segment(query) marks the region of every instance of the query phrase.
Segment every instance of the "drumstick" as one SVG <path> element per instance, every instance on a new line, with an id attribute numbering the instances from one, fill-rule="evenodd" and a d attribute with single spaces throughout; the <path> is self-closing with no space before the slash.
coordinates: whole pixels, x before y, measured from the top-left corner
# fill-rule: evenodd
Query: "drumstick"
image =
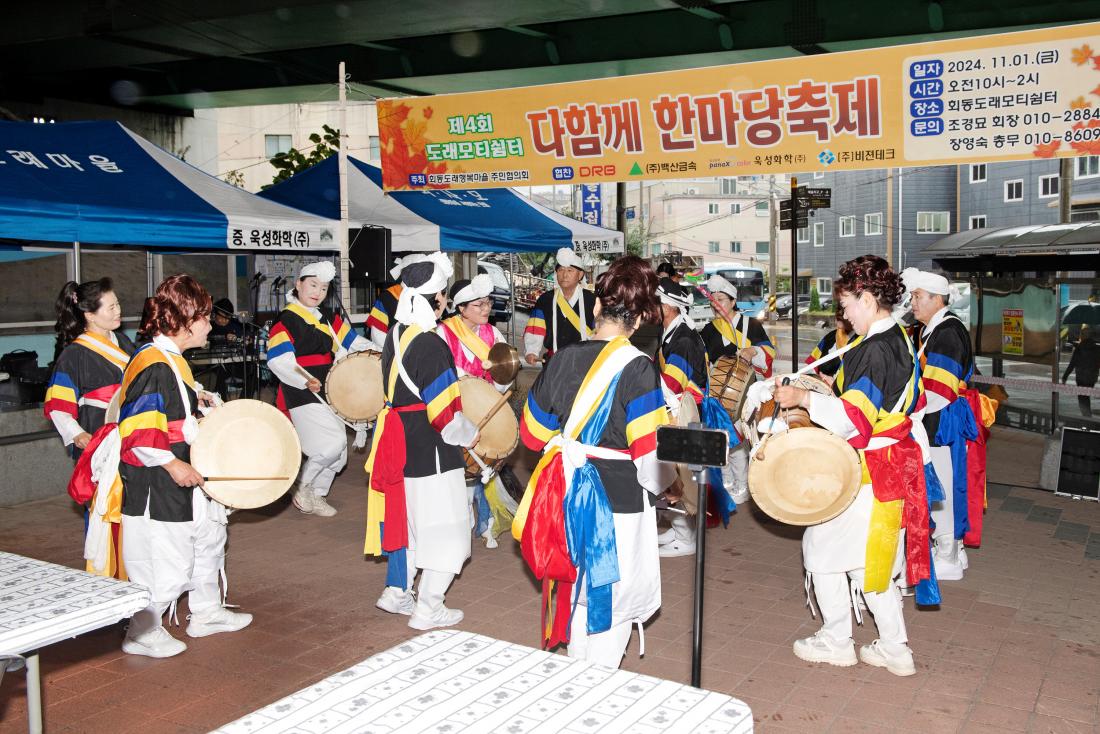
<path id="1" fill-rule="evenodd" d="M 288 480 L 292 477 L 284 476 L 203 476 L 204 482 L 219 481 L 265 481 Z"/>
<path id="2" fill-rule="evenodd" d="M 778 400 L 775 400 L 775 407 L 772 414 L 771 425 L 768 432 L 757 446 L 750 451 L 750 459 L 763 459 L 762 449 L 772 434 L 771 428 L 773 427 L 781 409 Z M 782 385 L 790 385 L 790 377 L 784 377 L 782 381 Z"/>
<path id="3" fill-rule="evenodd" d="M 488 422 L 503 406 L 507 401 L 513 392 L 509 390 L 502 395 L 482 420 L 477 424 L 476 428 L 479 432 Z"/>

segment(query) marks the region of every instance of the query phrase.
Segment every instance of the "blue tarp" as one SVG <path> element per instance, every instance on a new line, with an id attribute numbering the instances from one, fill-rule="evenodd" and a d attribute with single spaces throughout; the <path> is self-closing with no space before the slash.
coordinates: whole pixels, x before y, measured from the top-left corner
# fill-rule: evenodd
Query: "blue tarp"
<path id="1" fill-rule="evenodd" d="M 0 122 L 0 237 L 20 241 L 134 245 L 146 247 L 198 250 L 331 250 L 336 248 L 335 222 L 262 199 L 209 175 L 161 149 L 112 120 L 50 124 Z"/>
<path id="2" fill-rule="evenodd" d="M 384 194 L 382 187 L 382 174 L 379 168 L 349 157 L 348 176 L 349 223 L 351 227 L 374 226 L 385 227 L 391 231 L 391 247 L 393 251 L 552 252 L 561 247 L 572 247 L 582 252 L 622 251 L 622 234 L 574 220 L 535 203 L 509 189 L 400 191 Z M 339 218 L 338 162 L 334 156 L 287 180 L 260 193 L 263 197 L 328 218 Z"/>

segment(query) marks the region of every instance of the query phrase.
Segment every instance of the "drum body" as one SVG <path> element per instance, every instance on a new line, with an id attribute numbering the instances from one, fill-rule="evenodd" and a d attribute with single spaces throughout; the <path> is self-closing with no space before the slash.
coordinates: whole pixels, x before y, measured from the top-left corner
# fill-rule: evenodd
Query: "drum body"
<path id="1" fill-rule="evenodd" d="M 495 469 L 499 468 L 519 445 L 519 423 L 511 406 L 506 402 L 481 429 L 481 437 L 474 451 L 485 465 Z M 466 375 L 459 380 L 463 414 L 475 424 L 479 424 L 502 397 L 492 384 L 484 380 Z M 467 477 L 472 479 L 481 476 L 482 469 L 470 455 L 470 450 L 463 449 Z"/>
<path id="2" fill-rule="evenodd" d="M 771 517 L 787 524 L 804 526 L 818 524 L 834 518 L 846 509 L 856 497 L 862 482 L 862 468 L 858 453 L 842 438 L 818 426 L 772 434 L 750 462 L 748 477 L 749 490 L 758 507 Z"/>
<path id="3" fill-rule="evenodd" d="M 301 446 L 296 432 L 290 420 L 278 408 L 258 400 L 238 399 L 224 404 L 199 421 L 198 435 L 191 447 L 191 463 L 201 475 L 209 477 L 282 477 L 281 479 L 208 481 L 203 489 L 210 497 L 231 508 L 248 509 L 267 505 L 282 496 L 295 482 L 301 463 Z"/>
<path id="4" fill-rule="evenodd" d="M 381 410 L 384 404 L 384 389 L 380 354 L 371 350 L 348 355 L 334 363 L 325 381 L 325 398 L 335 413 L 349 423 L 361 423 L 373 420 Z"/>
<path id="5" fill-rule="evenodd" d="M 755 371 L 750 362 L 734 357 L 727 356 L 720 358 L 710 369 L 710 394 L 720 401 L 735 423 L 741 414 L 747 396 L 748 388 L 756 379 Z"/>
<path id="6" fill-rule="evenodd" d="M 745 425 L 749 427 L 749 435 L 753 440 L 769 432 L 778 432 L 789 429 L 810 427 L 814 425 L 810 419 L 808 411 L 802 408 L 781 409 L 773 427 L 772 417 L 775 412 L 775 400 L 767 400 L 754 412 L 749 404 L 743 405 L 741 417 Z M 818 377 L 809 375 L 799 375 L 791 380 L 790 385 L 825 395 L 833 395 L 831 387 Z"/>

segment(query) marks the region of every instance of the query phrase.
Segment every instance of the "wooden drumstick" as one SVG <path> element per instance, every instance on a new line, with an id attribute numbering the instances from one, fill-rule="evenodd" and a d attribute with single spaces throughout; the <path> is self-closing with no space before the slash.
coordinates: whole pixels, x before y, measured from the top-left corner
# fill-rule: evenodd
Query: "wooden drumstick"
<path id="1" fill-rule="evenodd" d="M 774 425 L 781 409 L 778 400 L 775 400 L 775 407 L 773 411 L 769 428 L 769 432 L 763 438 L 760 443 L 750 454 L 750 458 L 759 460 L 763 460 L 764 456 L 763 451 L 764 446 L 772 434 Z M 790 377 L 784 377 L 781 385 L 790 385 Z"/>
<path id="2" fill-rule="evenodd" d="M 513 391 L 509 390 L 502 395 L 482 420 L 477 424 L 476 428 L 479 432 L 503 406 L 507 402 Z"/>
<path id="3" fill-rule="evenodd" d="M 204 482 L 219 481 L 269 481 L 288 480 L 292 477 L 284 476 L 203 476 Z"/>

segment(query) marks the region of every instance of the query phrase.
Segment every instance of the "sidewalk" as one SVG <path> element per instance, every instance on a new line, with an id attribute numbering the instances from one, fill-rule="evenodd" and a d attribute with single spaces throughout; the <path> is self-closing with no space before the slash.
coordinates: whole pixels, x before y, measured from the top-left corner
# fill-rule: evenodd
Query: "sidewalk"
<path id="1" fill-rule="evenodd" d="M 760 731 L 1099 732 L 1100 666 L 1100 505 L 1056 497 L 1042 491 L 991 485 L 983 548 L 971 551 L 966 581 L 943 584 L 944 605 L 937 611 L 916 611 L 908 598 L 905 612 L 919 672 L 906 680 L 864 665 L 844 669 L 805 663 L 793 657 L 789 644 L 819 627 L 806 608 L 801 576 L 799 529 L 777 524 L 744 507 L 725 529 L 708 532 L 704 687 L 737 696 L 751 705 Z M 384 565 L 361 556 L 365 503 L 360 456 L 354 453 L 331 498 L 341 513 L 331 520 L 300 515 L 285 499 L 260 511 L 236 512 L 231 519 L 229 558 L 230 600 L 257 617 L 245 631 L 190 640 L 180 627 L 169 629 L 190 647 L 176 659 L 154 660 L 121 654 L 122 625 L 43 649 L 42 658 L 48 732 L 203 732 L 243 715 L 416 634 L 399 618 L 373 608 L 384 579 Z M 448 604 L 466 612 L 460 628 L 531 646 L 539 645 L 539 591 L 509 536 L 502 536 L 500 548 L 488 551 L 478 539 L 470 562 L 448 596 Z M 671 680 L 689 682 L 693 557 L 663 562 L 664 604 L 645 630 L 645 658 L 639 658 L 636 633 L 623 666 Z M 69 498 L 63 497 L 5 509 L 0 515 L 0 549 L 79 567 L 82 519 Z M 19 674 L 8 674 L 0 687 L 0 733 L 25 731 L 24 681 Z M 1018 467 L 1015 443 L 993 443 L 990 467 Z M 874 639 L 873 625 L 856 628 L 857 645 Z"/>

